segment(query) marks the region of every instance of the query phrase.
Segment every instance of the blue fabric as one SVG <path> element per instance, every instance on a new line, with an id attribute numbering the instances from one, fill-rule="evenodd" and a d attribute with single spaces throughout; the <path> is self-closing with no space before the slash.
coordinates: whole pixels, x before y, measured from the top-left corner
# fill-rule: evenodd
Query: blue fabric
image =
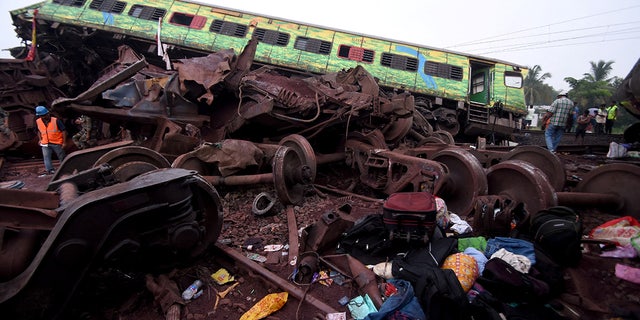
<path id="1" fill-rule="evenodd" d="M 368 314 L 376 312 L 377 310 L 371 299 L 367 294 L 363 296 L 357 296 L 348 302 L 347 306 L 350 312 L 352 317 L 357 320 L 361 320 L 365 318 Z"/>
<path id="2" fill-rule="evenodd" d="M 555 152 L 561 140 L 564 132 L 564 126 L 560 126 L 549 124 L 545 131 L 545 140 L 548 151 Z"/>
<path id="3" fill-rule="evenodd" d="M 378 312 L 369 313 L 364 319 L 369 320 L 403 319 L 418 319 L 426 320 L 426 316 L 421 307 L 418 300 L 415 296 L 413 288 L 410 282 L 402 279 L 391 279 L 387 281 L 394 285 L 398 291 L 397 293 L 387 298 Z"/>
<path id="4" fill-rule="evenodd" d="M 532 265 L 536 263 L 535 256 L 534 245 L 530 242 L 525 240 L 513 238 L 505 237 L 495 237 L 487 241 L 487 247 L 485 253 L 486 258 L 490 258 L 494 253 L 503 248 L 508 251 L 517 254 L 522 255 L 526 257 L 530 260 Z"/>
<path id="5" fill-rule="evenodd" d="M 488 259 L 484 254 L 484 253 L 475 248 L 471 247 L 469 247 L 465 249 L 463 253 L 472 256 L 476 261 L 478 265 L 479 273 L 480 275 L 483 272 L 485 265 L 488 260 Z"/>
<path id="6" fill-rule="evenodd" d="M 52 163 L 52 152 L 55 152 L 57 156 L 60 161 L 64 160 L 66 155 L 62 145 L 54 144 L 49 143 L 48 146 L 42 146 L 43 159 L 44 161 L 45 169 L 49 172 L 55 171 Z"/>

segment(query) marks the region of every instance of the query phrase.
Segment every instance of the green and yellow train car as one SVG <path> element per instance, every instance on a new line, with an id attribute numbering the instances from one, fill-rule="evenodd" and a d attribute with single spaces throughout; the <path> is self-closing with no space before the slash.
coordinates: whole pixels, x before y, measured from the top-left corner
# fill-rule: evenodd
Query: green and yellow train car
<path id="1" fill-rule="evenodd" d="M 119 43 L 131 45 L 139 52 L 151 55 L 157 51 L 157 37 L 159 33 L 161 42 L 179 49 L 182 55 L 195 55 L 231 48 L 239 52 L 255 34 L 259 41 L 255 59 L 255 63 L 271 65 L 292 72 L 319 74 L 331 73 L 361 65 L 379 80 L 381 87 L 410 91 L 416 98 L 416 109 L 426 113 L 437 129 L 443 129 L 453 134 L 480 135 L 492 133 L 509 134 L 518 129 L 523 118 L 527 114 L 522 85 L 527 71 L 526 67 L 503 61 L 351 32 L 190 1 L 178 0 L 48 0 L 30 7 L 38 9 L 36 18 L 39 26 L 55 30 L 61 39 L 65 33 L 79 34 L 86 38 L 100 34 L 101 42 L 95 45 L 116 49 Z M 26 8 L 12 11 L 13 18 L 26 12 Z M 48 50 L 73 50 L 73 48 L 48 48 Z"/>

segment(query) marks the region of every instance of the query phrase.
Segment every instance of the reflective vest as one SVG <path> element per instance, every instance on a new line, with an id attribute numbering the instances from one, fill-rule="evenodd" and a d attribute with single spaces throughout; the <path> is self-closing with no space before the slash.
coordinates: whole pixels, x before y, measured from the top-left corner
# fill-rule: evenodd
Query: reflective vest
<path id="1" fill-rule="evenodd" d="M 616 113 L 618 106 L 616 105 L 614 105 L 607 108 L 607 119 L 610 120 L 616 120 Z"/>
<path id="2" fill-rule="evenodd" d="M 62 145 L 64 141 L 64 137 L 63 132 L 59 130 L 57 123 L 57 118 L 51 117 L 50 121 L 46 127 L 41 118 L 36 119 L 36 123 L 41 136 L 40 143 L 43 144 L 49 144 L 49 143 Z"/>

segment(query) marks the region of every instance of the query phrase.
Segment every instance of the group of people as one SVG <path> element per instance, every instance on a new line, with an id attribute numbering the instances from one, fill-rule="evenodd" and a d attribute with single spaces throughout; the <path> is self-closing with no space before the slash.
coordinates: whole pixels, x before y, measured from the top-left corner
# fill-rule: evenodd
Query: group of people
<path id="1" fill-rule="evenodd" d="M 37 106 L 35 110 L 36 116 L 36 124 L 39 141 L 42 151 L 45 168 L 44 175 L 53 174 L 55 171 L 52 161 L 52 155 L 54 152 L 59 160 L 63 161 L 66 156 L 65 150 L 67 138 L 66 128 L 62 120 L 52 115 L 46 107 L 42 106 Z M 73 122 L 82 128 L 77 133 L 72 136 L 72 140 L 78 149 L 83 149 L 89 147 L 88 142 L 90 138 L 91 130 L 91 121 L 89 117 L 82 115 Z"/>
<path id="2" fill-rule="evenodd" d="M 615 101 L 611 101 L 609 108 L 605 104 L 601 104 L 597 111 L 591 112 L 587 109 L 580 113 L 579 108 L 568 98 L 566 93 L 560 92 L 549 109 L 543 118 L 543 122 L 545 125 L 545 140 L 548 151 L 555 153 L 564 133 L 569 132 L 575 123 L 575 140 L 583 144 L 585 135 L 591 126 L 593 132 L 611 134 L 614 125 L 618 115 L 618 107 Z"/>

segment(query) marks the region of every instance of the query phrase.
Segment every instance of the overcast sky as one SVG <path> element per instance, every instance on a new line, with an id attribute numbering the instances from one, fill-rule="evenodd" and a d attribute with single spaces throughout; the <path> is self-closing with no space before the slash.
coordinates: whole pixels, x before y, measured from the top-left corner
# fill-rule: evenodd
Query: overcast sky
<path id="1" fill-rule="evenodd" d="M 211 3 L 230 8 L 371 35 L 500 59 L 531 67 L 539 64 L 543 71 L 551 73 L 552 77 L 544 82 L 557 89 L 568 90 L 568 85 L 563 79 L 567 77 L 582 78 L 583 74 L 590 71 L 590 61 L 614 61 L 611 76 L 625 77 L 640 57 L 640 0 L 510 0 L 481 0 L 471 1 L 449 0 L 436 1 L 414 0 L 396 0 L 391 2 L 330 0 L 315 1 L 268 0 L 198 0 L 202 3 Z M 8 11 L 38 2 L 33 0 L 13 0 L 0 2 L 0 28 L 5 30 L 0 40 L 0 49 L 21 45 L 15 36 Z M 0 58 L 10 58 L 7 51 L 0 51 Z"/>

